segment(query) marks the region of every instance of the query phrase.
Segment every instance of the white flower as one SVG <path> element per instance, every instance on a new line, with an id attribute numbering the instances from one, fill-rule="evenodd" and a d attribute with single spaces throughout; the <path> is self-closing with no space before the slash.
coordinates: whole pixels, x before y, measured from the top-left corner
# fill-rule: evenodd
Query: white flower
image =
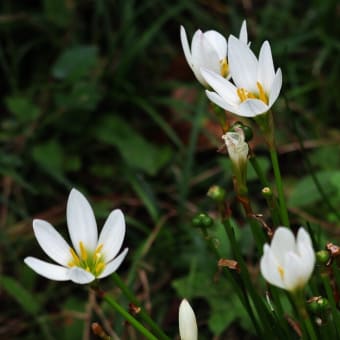
<path id="1" fill-rule="evenodd" d="M 200 29 L 194 33 L 191 44 L 191 51 L 190 49 L 188 40 L 185 29 L 181 25 L 180 32 L 181 41 L 186 60 L 194 73 L 197 79 L 203 86 L 207 87 L 208 84 L 202 75 L 200 69 L 203 67 L 215 73 L 219 74 L 223 77 L 229 77 L 229 68 L 227 60 L 227 42 L 224 36 L 214 30 L 210 30 L 203 33 Z M 247 34 L 246 21 L 243 21 L 240 32 L 239 40 L 240 39 L 247 45 Z"/>
<path id="2" fill-rule="evenodd" d="M 235 132 L 228 132 L 223 135 L 222 138 L 225 141 L 230 158 L 235 167 L 239 169 L 243 167 L 246 163 L 249 149 L 248 145 L 245 141 L 244 131 L 240 128 L 235 130 Z"/>
<path id="3" fill-rule="evenodd" d="M 104 225 L 98 238 L 98 234 L 96 222 L 92 208 L 84 196 L 77 189 L 72 189 L 69 195 L 67 206 L 67 219 L 68 229 L 73 246 L 73 249 L 50 223 L 43 220 L 35 219 L 33 222 L 33 227 L 36 239 L 43 250 L 48 256 L 58 264 L 52 264 L 33 257 L 26 257 L 24 261 L 28 266 L 40 275 L 52 280 L 61 281 L 65 281 L 70 280 L 79 284 L 84 284 L 89 283 L 97 279 L 103 278 L 111 274 L 119 268 L 128 251 L 127 247 L 116 257 L 122 245 L 125 234 L 125 221 L 123 213 L 118 209 L 111 212 Z"/>
<path id="4" fill-rule="evenodd" d="M 181 340 L 197 340 L 198 337 L 197 334 L 198 333 L 197 326 L 196 318 L 194 312 L 186 299 L 183 299 L 180 305 L 179 310 L 179 328 L 180 336 Z"/>
<path id="5" fill-rule="evenodd" d="M 261 273 L 266 280 L 273 285 L 287 290 L 293 292 L 304 287 L 313 272 L 315 261 L 315 254 L 312 245 L 310 235 L 301 227 L 298 232 L 296 240 L 291 230 L 284 227 L 279 227 L 276 231 L 270 245 L 266 244 L 264 246 L 264 253 L 261 259 L 260 264 Z"/>
<path id="6" fill-rule="evenodd" d="M 275 73 L 270 45 L 266 40 L 262 45 L 258 60 L 248 45 L 231 35 L 228 41 L 228 60 L 231 77 L 234 83 L 230 82 L 206 67 L 201 69 L 201 73 L 208 84 L 216 92 L 210 91 L 206 91 L 208 98 L 213 102 L 224 109 L 240 116 L 249 117 L 253 117 L 268 112 L 278 97 L 282 86 L 282 75 L 280 67 Z"/>

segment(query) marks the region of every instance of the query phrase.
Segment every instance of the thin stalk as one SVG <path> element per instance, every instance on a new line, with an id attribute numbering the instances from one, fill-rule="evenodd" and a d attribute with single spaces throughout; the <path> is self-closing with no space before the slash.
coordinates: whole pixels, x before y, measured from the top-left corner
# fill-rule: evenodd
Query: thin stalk
<path id="1" fill-rule="evenodd" d="M 139 332 L 149 340 L 158 340 L 158 338 L 156 337 L 138 321 L 129 313 L 116 302 L 115 299 L 110 296 L 106 294 L 103 297 L 104 300 L 124 318 Z"/>
<path id="2" fill-rule="evenodd" d="M 340 336 L 340 331 L 339 327 L 340 323 L 340 314 L 337 308 L 337 306 L 329 280 L 329 276 L 325 275 L 326 274 L 321 274 L 320 276 L 324 286 L 327 296 L 329 302 L 331 307 L 332 315 L 334 319 L 334 325 L 338 336 Z"/>
<path id="3" fill-rule="evenodd" d="M 259 325 L 251 306 L 247 292 L 246 288 L 244 286 L 242 281 L 237 279 L 230 271 L 229 269 L 226 269 L 222 272 L 227 275 L 228 280 L 233 286 L 241 302 L 247 311 L 255 329 L 256 333 L 260 336 L 264 333 L 263 332 Z M 213 243 L 206 230 L 202 228 L 201 229 L 210 249 L 214 252 L 217 258 L 220 259 L 221 257 L 217 248 L 215 244 Z"/>
<path id="4" fill-rule="evenodd" d="M 308 340 L 318 340 L 318 337 L 312 324 L 311 321 L 310 317 L 306 309 L 305 300 L 304 301 L 303 291 L 301 290 L 296 292 L 292 294 L 292 299 L 298 313 L 300 320 L 303 332 L 303 339 Z"/>
<path id="5" fill-rule="evenodd" d="M 284 195 L 282 179 L 278 160 L 277 152 L 275 147 L 271 147 L 270 149 L 270 153 L 276 184 L 278 195 L 280 209 L 280 213 L 281 221 L 285 226 L 289 228 L 290 224 Z"/>
<path id="6" fill-rule="evenodd" d="M 268 187 L 269 185 L 269 184 L 265 175 L 262 170 L 261 166 L 259 164 L 255 155 L 252 155 L 249 159 L 250 162 L 258 177 L 263 187 Z"/>
<path id="7" fill-rule="evenodd" d="M 164 334 L 164 333 L 145 311 L 138 300 L 135 296 L 129 289 L 117 273 L 112 273 L 112 277 L 115 283 L 121 290 L 128 300 L 138 307 L 142 308 L 138 314 L 138 315 L 150 328 L 158 338 L 158 339 L 163 340 L 170 340 L 170 338 Z"/>

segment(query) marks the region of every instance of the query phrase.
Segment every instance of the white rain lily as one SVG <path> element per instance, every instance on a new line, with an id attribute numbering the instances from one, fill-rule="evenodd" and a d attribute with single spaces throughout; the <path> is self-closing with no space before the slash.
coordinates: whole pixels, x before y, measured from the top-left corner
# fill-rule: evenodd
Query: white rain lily
<path id="1" fill-rule="evenodd" d="M 201 73 L 208 84 L 215 92 L 206 90 L 206 93 L 209 99 L 220 107 L 237 115 L 245 117 L 254 117 L 268 112 L 278 97 L 282 86 L 282 75 L 280 67 L 275 73 L 271 50 L 269 42 L 265 41 L 262 45 L 258 60 L 248 45 L 235 37 L 231 35 L 228 41 L 228 60 L 231 77 L 234 83 L 227 80 L 206 67 L 201 69 Z"/>
<path id="2" fill-rule="evenodd" d="M 279 227 L 276 231 L 271 242 L 271 245 L 265 244 L 264 247 L 264 253 L 260 262 L 260 267 L 263 277 L 271 284 L 283 289 L 293 292 L 303 288 L 308 281 L 313 271 L 315 263 L 315 254 L 312 246 L 312 242 L 309 234 L 301 227 L 298 232 L 296 240 L 292 231 L 284 227 Z"/>
<path id="3" fill-rule="evenodd" d="M 72 189 L 69 195 L 67 203 L 67 221 L 68 229 L 73 246 L 73 249 L 52 225 L 44 220 L 36 219 L 32 222 L 35 236 L 39 244 L 45 253 L 58 264 L 52 264 L 33 257 L 26 257 L 24 261 L 30 268 L 40 275 L 51 280 L 62 281 L 70 280 L 79 284 L 86 284 L 98 279 L 103 278 L 111 274 L 119 268 L 128 251 L 127 247 L 116 257 L 122 245 L 125 235 L 125 221 L 123 213 L 118 209 L 111 212 L 104 225 L 98 239 L 97 225 L 93 211 L 87 199 L 77 189 Z"/>
<path id="4" fill-rule="evenodd" d="M 226 78 L 229 77 L 229 68 L 227 60 L 227 42 L 224 36 L 218 32 L 213 30 L 210 30 L 203 33 L 200 29 L 196 31 L 193 36 L 190 49 L 186 32 L 183 26 L 181 26 L 180 31 L 181 42 L 186 59 L 193 72 L 197 79 L 203 86 L 207 87 L 208 84 L 202 75 L 200 69 L 203 67 Z M 239 39 L 247 44 L 248 35 L 247 34 L 246 21 L 243 21 L 240 32 Z"/>
<path id="5" fill-rule="evenodd" d="M 183 340 L 197 340 L 198 336 L 197 334 L 198 332 L 196 318 L 193 310 L 190 305 L 186 299 L 183 299 L 180 305 L 179 310 L 179 325 L 180 339 Z"/>

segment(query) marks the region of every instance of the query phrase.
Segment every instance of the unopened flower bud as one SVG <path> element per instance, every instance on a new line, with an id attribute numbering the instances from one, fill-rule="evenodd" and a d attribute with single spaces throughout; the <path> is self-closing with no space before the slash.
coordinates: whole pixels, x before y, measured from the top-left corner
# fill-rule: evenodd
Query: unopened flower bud
<path id="1" fill-rule="evenodd" d="M 213 223 L 213 219 L 208 215 L 204 213 L 198 213 L 197 216 L 196 214 L 192 220 L 192 225 L 197 228 L 201 228 L 205 229 L 210 227 Z"/>
<path id="2" fill-rule="evenodd" d="M 327 264 L 330 258 L 330 252 L 327 250 L 321 250 L 317 252 L 316 253 L 316 260 L 318 264 Z"/>
<path id="3" fill-rule="evenodd" d="M 214 185 L 210 187 L 208 191 L 207 196 L 214 200 L 216 202 L 223 202 L 225 198 L 226 194 L 225 190 L 221 187 L 216 185 Z"/>

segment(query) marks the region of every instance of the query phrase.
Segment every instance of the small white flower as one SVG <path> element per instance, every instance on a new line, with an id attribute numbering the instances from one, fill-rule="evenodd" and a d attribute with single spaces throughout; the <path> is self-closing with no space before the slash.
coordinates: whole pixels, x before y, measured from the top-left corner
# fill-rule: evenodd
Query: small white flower
<path id="1" fill-rule="evenodd" d="M 190 305 L 186 299 L 183 299 L 180 305 L 179 310 L 179 328 L 180 336 L 181 340 L 197 340 L 198 337 L 197 334 L 198 333 L 197 326 L 196 318 L 193 310 Z"/>
<path id="2" fill-rule="evenodd" d="M 280 67 L 275 73 L 271 50 L 269 42 L 265 41 L 262 45 L 258 60 L 247 44 L 231 35 L 228 41 L 228 60 L 231 77 L 234 83 L 229 81 L 212 71 L 207 67 L 201 68 L 201 73 L 208 84 L 215 92 L 206 90 L 206 93 L 209 99 L 220 107 L 237 115 L 247 117 L 253 117 L 268 112 L 278 97 L 282 86 L 282 75 Z"/>
<path id="3" fill-rule="evenodd" d="M 207 87 L 208 84 L 202 75 L 200 70 L 202 67 L 220 75 L 225 78 L 229 77 L 229 68 L 227 60 L 227 42 L 224 36 L 218 32 L 213 30 L 210 30 L 203 33 L 200 29 L 194 33 L 191 44 L 191 51 L 190 49 L 188 40 L 185 29 L 181 25 L 180 32 L 181 42 L 186 59 L 197 79 L 203 86 Z M 247 34 L 246 21 L 243 21 L 240 32 L 239 40 L 240 39 L 247 45 Z"/>
<path id="4" fill-rule="evenodd" d="M 315 262 L 315 254 L 312 245 L 310 235 L 301 227 L 298 232 L 296 240 L 292 231 L 285 227 L 279 227 L 276 231 L 270 245 L 266 244 L 264 246 L 264 253 L 260 262 L 260 267 L 263 277 L 271 284 L 289 291 L 292 292 L 303 288 L 308 281 L 313 271 Z"/>
<path id="5" fill-rule="evenodd" d="M 50 223 L 43 220 L 35 219 L 33 222 L 33 227 L 36 239 L 41 247 L 48 256 L 58 264 L 52 264 L 33 257 L 26 257 L 24 261 L 30 268 L 40 275 L 52 280 L 61 281 L 65 281 L 70 280 L 79 284 L 86 284 L 98 279 L 103 278 L 111 274 L 119 268 L 128 251 L 127 247 L 116 257 L 122 245 L 125 235 L 125 221 L 123 213 L 118 209 L 111 212 L 104 225 L 98 238 L 98 234 L 96 222 L 92 208 L 84 196 L 77 189 L 72 189 L 69 195 L 67 206 L 67 219 L 68 229 L 73 246 L 73 249 Z"/>
<path id="6" fill-rule="evenodd" d="M 236 168 L 240 169 L 246 165 L 249 148 L 248 143 L 245 142 L 245 138 L 243 130 L 240 128 L 235 130 L 235 132 L 228 132 L 223 135 L 222 138 L 225 141 L 228 152 L 232 162 Z"/>

